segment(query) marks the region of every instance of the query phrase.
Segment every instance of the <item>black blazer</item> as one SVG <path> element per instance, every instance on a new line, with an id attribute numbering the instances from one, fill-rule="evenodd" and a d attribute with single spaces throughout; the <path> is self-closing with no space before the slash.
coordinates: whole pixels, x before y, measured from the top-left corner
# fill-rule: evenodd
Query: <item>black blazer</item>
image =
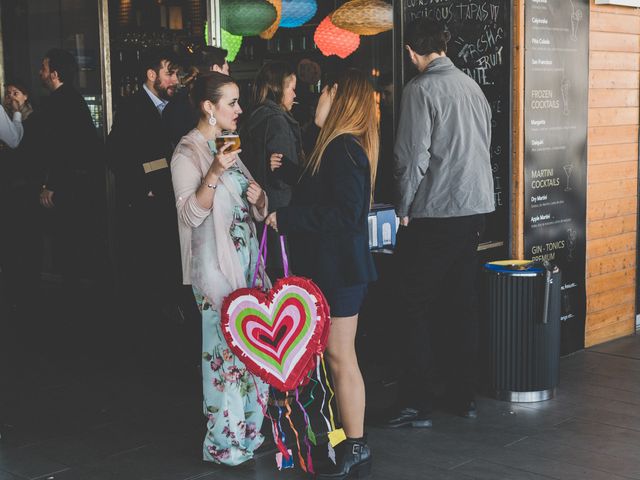
<path id="1" fill-rule="evenodd" d="M 65 83 L 43 100 L 41 108 L 32 114 L 33 130 L 33 151 L 37 151 L 43 169 L 42 182 L 50 190 L 54 192 L 54 202 L 58 208 L 74 202 L 78 188 L 96 175 L 103 158 L 103 145 L 99 139 L 87 105 L 83 97 L 72 85 Z"/>
<path id="2" fill-rule="evenodd" d="M 107 148 L 109 163 L 116 176 L 116 183 L 118 194 L 118 204 L 135 204 L 143 201 L 152 190 L 157 199 L 174 200 L 169 167 L 164 169 L 145 174 L 143 164 L 164 158 L 169 166 L 171 150 L 171 143 L 160 114 L 146 91 L 142 87 L 137 93 L 123 99 L 117 109 L 112 128 L 107 140 Z"/>
<path id="3" fill-rule="evenodd" d="M 364 151 L 352 135 L 342 135 L 333 140 L 327 147 L 322 157 L 320 169 L 314 177 L 305 174 L 295 189 L 291 206 L 277 209 L 277 220 L 279 232 L 288 236 L 293 271 L 297 274 L 311 278 L 324 290 L 344 287 L 374 281 L 377 275 L 369 248 L 368 229 L 368 216 L 371 190 L 369 161 Z"/>
<path id="4" fill-rule="evenodd" d="M 189 98 L 189 88 L 184 88 L 176 93 L 164 109 L 161 117 L 173 148 L 175 149 L 181 138 L 197 126 L 199 118 L 198 110 L 194 107 Z"/>

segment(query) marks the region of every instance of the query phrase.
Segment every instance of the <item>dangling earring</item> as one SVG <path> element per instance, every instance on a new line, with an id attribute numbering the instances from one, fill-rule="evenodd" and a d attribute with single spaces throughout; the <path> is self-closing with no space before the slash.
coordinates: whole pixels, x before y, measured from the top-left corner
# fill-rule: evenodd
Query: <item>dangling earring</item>
<path id="1" fill-rule="evenodd" d="M 214 126 L 217 124 L 217 121 L 213 114 L 214 113 L 210 113 L 210 115 L 208 121 L 209 125 Z"/>

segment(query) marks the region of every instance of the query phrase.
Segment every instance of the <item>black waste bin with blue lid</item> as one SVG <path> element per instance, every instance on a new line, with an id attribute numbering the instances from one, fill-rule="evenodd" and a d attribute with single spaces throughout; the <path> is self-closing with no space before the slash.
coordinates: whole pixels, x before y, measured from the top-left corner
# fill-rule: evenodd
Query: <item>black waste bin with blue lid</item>
<path id="1" fill-rule="evenodd" d="M 489 385 L 490 391 L 497 399 L 514 402 L 535 402 L 553 398 L 558 382 L 558 372 L 560 352 L 560 323 L 561 273 L 557 266 L 520 260 L 506 260 L 484 264 L 484 271 L 487 289 L 488 321 Z"/>

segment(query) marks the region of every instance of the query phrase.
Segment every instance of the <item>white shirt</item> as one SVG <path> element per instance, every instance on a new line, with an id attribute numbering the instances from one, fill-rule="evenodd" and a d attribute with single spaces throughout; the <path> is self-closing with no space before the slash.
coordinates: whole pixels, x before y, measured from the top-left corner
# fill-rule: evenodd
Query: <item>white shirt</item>
<path id="1" fill-rule="evenodd" d="M 12 121 L 9 117 L 4 108 L 0 107 L 0 140 L 6 143 L 11 148 L 16 148 L 19 144 L 23 136 L 22 116 L 20 112 L 14 112 Z"/>
<path id="2" fill-rule="evenodd" d="M 167 100 L 163 100 L 156 96 L 146 85 L 147 84 L 143 84 L 143 87 L 146 92 L 153 102 L 158 111 L 161 115 L 168 102 Z"/>

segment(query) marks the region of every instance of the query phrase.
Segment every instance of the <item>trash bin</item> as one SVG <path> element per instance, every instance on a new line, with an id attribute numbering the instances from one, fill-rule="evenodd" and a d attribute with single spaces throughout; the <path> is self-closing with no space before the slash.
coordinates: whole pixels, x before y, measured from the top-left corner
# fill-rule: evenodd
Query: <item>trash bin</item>
<path id="1" fill-rule="evenodd" d="M 560 351 L 560 320 L 561 274 L 557 266 L 514 260 L 486 263 L 484 268 L 488 299 L 489 375 L 490 392 L 499 400 L 514 402 L 533 402 L 546 400 L 553 397 L 557 386 Z"/>

